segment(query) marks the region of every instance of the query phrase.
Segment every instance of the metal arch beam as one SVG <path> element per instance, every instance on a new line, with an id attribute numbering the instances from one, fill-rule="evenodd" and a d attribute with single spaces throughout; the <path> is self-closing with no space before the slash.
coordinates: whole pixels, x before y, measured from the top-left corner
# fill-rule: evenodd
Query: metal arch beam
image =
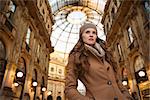
<path id="1" fill-rule="evenodd" d="M 97 0 L 96 4 L 97 2 L 96 7 L 97 8 L 92 8 L 90 7 L 91 3 L 90 5 L 91 1 L 92 0 L 54 0 L 57 1 L 53 3 L 51 7 L 56 6 L 54 11 L 51 12 L 53 12 L 53 16 L 57 11 L 58 13 L 61 9 L 62 8 L 66 6 L 72 5 L 75 6 L 85 6 L 94 10 L 97 11 L 98 6 L 99 4 L 99 0 Z M 100 8 L 98 13 L 101 14 Z M 50 3 L 51 0 L 49 2 L 51 5 L 51 1 Z M 60 7 L 60 5 L 61 5 L 61 6 Z"/>

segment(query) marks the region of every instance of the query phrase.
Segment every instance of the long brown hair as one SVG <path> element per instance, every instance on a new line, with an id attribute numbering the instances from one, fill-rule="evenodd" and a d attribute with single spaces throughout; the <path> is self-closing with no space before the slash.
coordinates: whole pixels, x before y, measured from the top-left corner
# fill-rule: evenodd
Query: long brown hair
<path id="1" fill-rule="evenodd" d="M 84 46 L 84 42 L 83 42 L 82 38 L 80 38 L 76 45 L 74 47 L 71 51 L 69 55 L 73 55 L 75 59 L 74 59 L 75 61 L 75 65 L 76 63 L 77 68 L 75 68 L 75 72 L 80 73 L 80 75 L 82 75 L 86 72 L 88 72 L 89 68 L 90 65 L 88 61 L 88 57 L 87 52 Z M 111 64 L 115 72 L 117 71 L 117 64 L 114 59 L 112 55 L 112 52 L 111 52 L 107 50 L 105 41 L 104 41 L 101 39 L 97 37 L 96 42 L 99 43 L 105 52 L 105 60 L 110 64 Z"/>
<path id="2" fill-rule="evenodd" d="M 85 29 L 90 28 L 92 28 L 96 30 L 96 34 L 97 33 L 97 29 L 95 25 L 91 23 L 85 23 L 80 29 L 79 35 L 79 39 L 77 43 L 71 51 L 69 55 L 69 56 L 72 55 L 74 56 L 75 63 L 77 67 L 77 73 L 79 70 L 81 75 L 82 74 L 86 72 L 88 72 L 89 68 L 90 65 L 88 61 L 87 52 L 84 46 L 84 43 L 82 39 L 82 33 L 83 33 Z M 112 65 L 114 64 L 113 61 L 112 57 L 113 58 L 111 53 L 107 51 L 107 50 L 106 46 L 105 41 L 104 41 L 97 37 L 96 42 L 100 44 L 103 49 L 106 53 L 105 54 L 105 59 Z M 113 66 L 116 67 L 116 66 L 117 65 Z M 116 69 L 115 67 L 114 69 Z"/>
<path id="3" fill-rule="evenodd" d="M 88 59 L 88 55 L 86 50 L 84 46 L 84 42 L 83 42 L 82 38 L 80 38 L 77 43 L 71 51 L 69 55 L 73 55 L 74 57 L 75 63 L 77 67 L 76 71 L 77 69 L 77 73 L 79 70 L 79 72 L 82 76 L 85 72 L 88 72 L 90 64 L 89 65 Z M 105 42 L 104 41 L 97 37 L 96 42 L 100 44 L 104 50 L 106 50 L 105 46 Z"/>

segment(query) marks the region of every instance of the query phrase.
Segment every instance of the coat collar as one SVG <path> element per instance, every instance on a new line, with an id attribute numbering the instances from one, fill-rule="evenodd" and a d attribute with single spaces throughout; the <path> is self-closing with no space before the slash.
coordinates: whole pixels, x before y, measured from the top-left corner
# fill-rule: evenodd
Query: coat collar
<path id="1" fill-rule="evenodd" d="M 101 63 L 103 61 L 105 54 L 104 49 L 103 51 L 99 51 L 100 50 L 100 47 L 99 48 L 95 47 L 98 49 L 96 49 L 93 47 L 86 44 L 84 44 L 85 50 L 86 52 L 83 53 L 87 56 L 88 56 L 88 51 L 90 51 L 95 57 L 96 55 L 96 57 Z M 96 43 L 97 47 L 99 45 L 100 46 L 97 42 L 97 45 Z M 101 52 L 101 54 L 99 53 Z M 102 47 L 101 49 L 102 50 Z"/>
<path id="2" fill-rule="evenodd" d="M 100 57 L 101 57 L 105 56 L 105 52 L 102 48 L 97 42 L 94 46 L 95 47 L 89 46 L 91 45 L 84 44 L 85 50 L 88 51 L 89 51 Z M 87 53 L 86 52 L 86 54 L 87 54 Z"/>

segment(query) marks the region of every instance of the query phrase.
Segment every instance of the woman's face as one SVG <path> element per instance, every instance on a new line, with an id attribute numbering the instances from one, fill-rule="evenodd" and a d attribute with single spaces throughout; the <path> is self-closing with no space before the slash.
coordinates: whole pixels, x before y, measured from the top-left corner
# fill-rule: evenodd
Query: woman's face
<path id="1" fill-rule="evenodd" d="M 88 28 L 84 30 L 82 34 L 82 36 L 83 42 L 89 45 L 94 45 L 96 43 L 97 35 L 96 30 L 92 28 Z"/>

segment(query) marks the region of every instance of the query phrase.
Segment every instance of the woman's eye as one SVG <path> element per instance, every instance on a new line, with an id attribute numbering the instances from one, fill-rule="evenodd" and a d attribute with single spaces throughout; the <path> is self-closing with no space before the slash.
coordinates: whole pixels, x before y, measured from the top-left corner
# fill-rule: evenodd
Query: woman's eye
<path id="1" fill-rule="evenodd" d="M 91 31 L 86 31 L 86 33 L 89 33 Z"/>
<path id="2" fill-rule="evenodd" d="M 96 32 L 93 32 L 93 34 L 96 34 Z"/>
<path id="3" fill-rule="evenodd" d="M 96 34 L 96 32 L 94 31 L 87 31 L 84 33 L 89 33 Z"/>

